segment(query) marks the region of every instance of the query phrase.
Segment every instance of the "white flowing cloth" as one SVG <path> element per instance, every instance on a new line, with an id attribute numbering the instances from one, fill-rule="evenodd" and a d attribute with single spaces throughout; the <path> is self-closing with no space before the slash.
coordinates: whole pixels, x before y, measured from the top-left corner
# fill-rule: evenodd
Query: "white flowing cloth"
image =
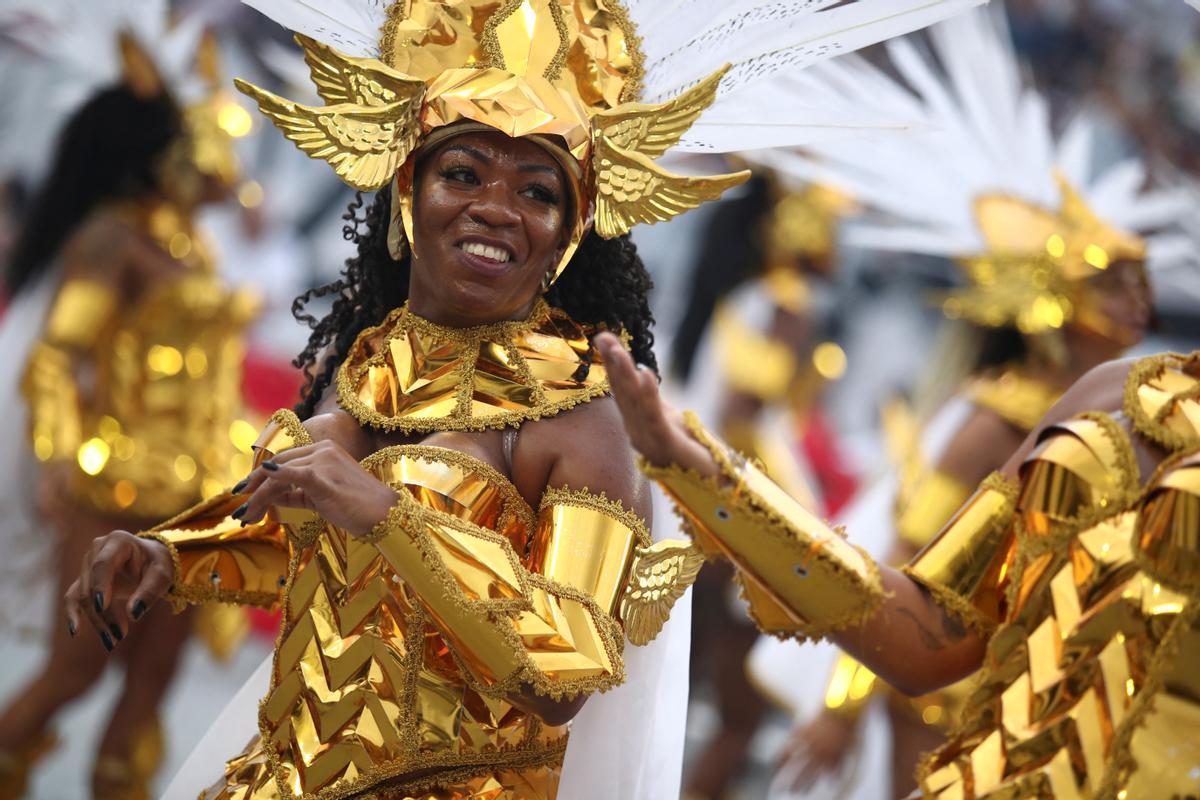
<path id="1" fill-rule="evenodd" d="M 6 410 L 0 417 L 0 440 L 7 445 L 0 450 L 0 549 L 5 555 L 0 565 L 0 626 L 7 632 L 29 637 L 41 634 L 47 622 L 42 616 L 52 606 L 54 533 L 36 510 L 38 467 L 29 444 L 28 409 L 20 390 L 21 381 L 31 350 L 41 336 L 45 319 L 59 286 L 59 269 L 53 268 L 46 271 L 33 285 L 25 287 L 13 300 L 0 321 L 0 351 L 5 357 L 0 363 L 0 406 Z M 20 627 L 8 617 L 19 610 L 21 622 Z M 29 620 L 39 620 L 37 624 L 30 626 Z"/>
<path id="2" fill-rule="evenodd" d="M 659 636 L 646 647 L 625 646 L 626 682 L 619 687 L 590 698 L 572 724 L 557 800 L 611 800 L 614 796 L 636 800 L 656 800 L 679 797 L 687 704 L 691 616 L 691 590 L 678 602 Z M 236 755 L 258 732 L 258 707 L 269 686 L 273 656 L 266 659 L 230 701 L 184 763 L 163 794 L 161 800 L 194 800 L 201 790 L 217 781 L 226 760 Z M 679 527 L 669 502 L 655 489 L 654 539 L 679 538 Z"/>
<path id="3" fill-rule="evenodd" d="M 757 686 L 792 713 L 795 724 L 804 724 L 822 711 L 825 689 L 839 650 L 828 641 L 802 645 L 765 636 L 758 641 L 748 657 L 747 668 Z M 873 706 L 864 715 L 855 748 L 840 775 L 825 777 L 807 793 L 792 793 L 786 764 L 768 794 L 768 800 L 876 800 L 889 792 L 890 744 L 884 716 Z M 850 540 L 877 558 L 885 558 L 894 538 L 894 506 L 899 481 L 894 471 L 889 471 L 858 495 L 837 521 L 845 527 Z M 965 397 L 955 396 L 944 404 L 924 428 L 921 438 L 922 452 L 928 463 L 935 464 L 972 411 L 973 405 Z"/>

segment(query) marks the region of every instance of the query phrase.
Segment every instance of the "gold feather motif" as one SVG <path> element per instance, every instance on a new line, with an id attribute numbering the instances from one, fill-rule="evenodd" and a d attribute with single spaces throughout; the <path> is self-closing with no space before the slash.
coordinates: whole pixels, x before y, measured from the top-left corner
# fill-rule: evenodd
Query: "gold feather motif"
<path id="1" fill-rule="evenodd" d="M 638 549 L 620 611 L 626 634 L 630 642 L 639 646 L 647 644 L 658 635 L 669 616 L 673 606 L 695 580 L 705 560 L 705 556 L 689 542 L 677 540 L 663 540 L 650 546 Z"/>
<path id="2" fill-rule="evenodd" d="M 726 66 L 671 101 L 656 105 L 628 104 L 594 115 L 594 165 L 597 187 L 595 229 L 605 239 L 626 234 L 636 224 L 662 222 L 717 197 L 727 189 L 748 179 L 749 171 L 724 175 L 697 177 L 675 175 L 657 166 L 652 160 L 674 146 L 702 112 L 714 101 Z"/>
<path id="3" fill-rule="evenodd" d="M 295 103 L 241 80 L 235 80 L 235 87 L 253 99 L 289 140 L 311 157 L 327 161 L 346 182 L 361 190 L 374 191 L 386 184 L 415 147 L 420 134 L 419 115 L 425 83 L 396 71 L 377 60 L 350 57 L 307 37 L 297 35 L 296 39 L 303 49 L 314 82 L 328 106 L 314 107 Z"/>

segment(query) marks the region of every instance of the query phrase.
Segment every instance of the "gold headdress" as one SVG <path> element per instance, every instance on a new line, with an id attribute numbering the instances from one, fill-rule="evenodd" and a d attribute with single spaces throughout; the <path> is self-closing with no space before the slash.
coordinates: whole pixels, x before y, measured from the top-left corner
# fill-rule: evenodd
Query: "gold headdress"
<path id="1" fill-rule="evenodd" d="M 487 129 L 534 140 L 557 158 L 572 183 L 576 211 L 571 242 L 555 274 L 561 273 L 591 224 L 606 239 L 623 235 L 639 222 L 661 222 L 716 196 L 750 176 L 748 172 L 708 177 L 683 177 L 663 170 L 652 161 L 671 147 L 714 99 L 723 69 L 668 102 L 654 105 L 636 104 L 642 57 L 630 23 L 616 3 L 604 0 L 583 3 L 565 0 L 402 0 L 391 5 L 380 39 L 380 59 L 352 58 L 306 36 L 296 35 L 326 107 L 302 106 L 242 81 L 236 82 L 295 144 L 311 156 L 329 161 L 339 176 L 358 189 L 375 190 L 394 180 L 395 212 L 408 239 L 412 241 L 413 152 L 464 131 Z"/>
<path id="2" fill-rule="evenodd" d="M 307 4 L 284 0 L 245 0 L 296 33 L 324 106 L 303 106 L 241 81 L 236 84 L 308 155 L 328 161 L 343 180 L 361 190 L 376 190 L 393 181 L 392 255 L 399 255 L 400 231 L 411 241 L 413 155 L 450 135 L 483 128 L 533 140 L 552 153 L 566 171 L 576 199 L 572 241 L 556 270 L 559 274 L 590 227 L 607 239 L 625 234 L 636 224 L 664 221 L 715 197 L 748 177 L 748 172 L 702 177 L 676 176 L 654 162 L 677 144 L 709 152 L 799 144 L 812 134 L 782 83 L 776 109 L 763 109 L 761 88 L 774 74 L 795 71 L 823 58 L 922 27 L 983 0 L 900 0 L 883 10 L 828 0 L 765 10 L 759 0 L 731 0 L 718 6 L 704 0 L 681 0 L 667 9 L 652 0 L 467 0 L 393 0 L 386 6 L 354 0 L 332 0 L 317 18 Z M 716 114 L 708 139 L 680 141 L 710 106 Z M 638 103 L 644 85 L 657 103 Z M 770 129 L 770 135 L 748 135 L 756 125 Z M 744 114 L 747 103 L 761 111 Z M 756 93 L 739 91 L 753 83 Z"/>
<path id="3" fill-rule="evenodd" d="M 865 62 L 823 65 L 827 80 L 840 82 L 850 103 L 873 102 L 909 110 L 913 125 L 928 132 L 868 144 L 832 141 L 814 143 L 803 156 L 773 157 L 772 166 L 801 178 L 832 183 L 889 217 L 880 224 L 857 221 L 845 227 L 844 242 L 863 248 L 947 257 L 956 260 L 968 285 L 941 297 L 945 313 L 988 327 L 1012 326 L 1029 335 L 1052 333 L 1073 321 L 1120 340 L 1125 336 L 1096 303 L 1088 282 L 1121 261 L 1147 266 L 1147 240 L 1128 231 L 1150 231 L 1169 224 L 1188 208 L 1161 193 L 1144 191 L 1144 169 L 1136 162 L 1119 162 L 1096 174 L 1091 151 L 1092 121 L 1080 114 L 1060 137 L 1053 134 L 1044 100 L 1024 83 L 998 5 L 943 21 L 928 32 L 935 60 L 902 39 L 887 44 L 898 79 Z"/>

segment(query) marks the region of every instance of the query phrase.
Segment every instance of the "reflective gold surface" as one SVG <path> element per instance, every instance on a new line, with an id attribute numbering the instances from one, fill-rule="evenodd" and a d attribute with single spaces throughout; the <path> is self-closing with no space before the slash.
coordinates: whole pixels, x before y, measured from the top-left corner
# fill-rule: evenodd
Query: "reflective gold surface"
<path id="1" fill-rule="evenodd" d="M 184 266 L 177 277 L 152 286 L 132 302 L 117 302 L 114 289 L 91 280 L 68 280 L 62 286 L 50 312 L 43 336 L 30 355 L 22 387 L 29 404 L 34 452 L 41 461 L 69 464 L 72 499 L 98 511 L 154 519 L 174 514 L 200 498 L 214 496 L 247 472 L 250 460 L 248 444 L 237 437 L 243 334 L 259 305 L 253 294 L 225 289 L 187 213 L 167 203 L 123 206 L 116 213 Z"/>
<path id="2" fill-rule="evenodd" d="M 928 544 L 932 532 L 940 531 L 971 495 L 971 488 L 949 474 L 933 468 L 918 478 L 912 487 L 903 487 L 897 498 L 896 517 L 896 534 L 901 541 L 918 548 Z"/>
<path id="3" fill-rule="evenodd" d="M 230 529 L 227 513 L 240 497 L 210 503 L 148 534 L 172 544 L 179 564 L 175 593 L 187 601 L 213 598 L 213 584 L 188 590 L 211 563 L 222 584 L 239 581 L 249 591 L 235 601 L 250 602 L 250 589 L 273 578 L 284 612 L 269 691 L 260 716 L 260 737 L 228 765 L 224 778 L 204 796 L 210 798 L 348 797 L 367 792 L 381 798 L 499 798 L 553 800 L 566 743 L 567 728 L 550 726 L 507 701 L 512 692 L 531 690 L 555 697 L 608 688 L 623 679 L 621 627 L 612 614 L 650 539 L 641 520 L 610 499 L 575 490 L 548 489 L 537 519 L 510 481 L 485 463 L 456 451 L 416 444 L 382 449 L 362 462 L 366 469 L 401 492 L 401 501 L 370 535 L 359 539 L 325 523 L 280 525 L 281 508 L 260 524 Z M 257 441 L 260 459 L 310 440 L 294 414 L 279 411 Z M 288 568 L 286 579 L 267 564 Z"/>
<path id="4" fill-rule="evenodd" d="M 714 100 L 723 69 L 664 104 L 636 104 L 642 60 L 635 31 L 619 1 L 610 0 L 394 0 L 379 42 L 382 59 L 349 57 L 307 37 L 297 36 L 326 107 L 299 105 L 239 80 L 235 83 L 309 156 L 326 160 L 344 180 L 359 189 L 373 191 L 394 180 L 395 204 L 411 243 L 412 153 L 456 133 L 483 128 L 534 140 L 554 154 L 563 165 L 574 194 L 572 235 L 556 273 L 561 273 L 590 226 L 606 239 L 625 234 L 636 224 L 663 221 L 720 195 L 724 190 L 745 180 L 749 173 L 700 177 L 674 175 L 654 163 Z"/>
<path id="5" fill-rule="evenodd" d="M 819 638 L 831 631 L 857 623 L 874 612 L 883 598 L 877 568 L 868 556 L 786 494 L 755 467 L 731 452 L 704 430 L 693 414 L 686 417 L 690 432 L 709 449 L 722 472 L 718 483 L 674 467 L 658 468 L 643 463 L 643 470 L 661 485 L 682 515 L 697 546 L 706 553 L 725 555 L 737 568 L 737 575 L 750 606 L 750 612 L 761 629 L 775 635 Z"/>
<path id="6" fill-rule="evenodd" d="M 985 243 L 985 252 L 960 261 L 971 286 L 950 294 L 943 307 L 948 314 L 990 327 L 1013 325 L 1026 335 L 1056 331 L 1072 320 L 1085 318 L 1101 323 L 1107 318 L 1083 289 L 1083 282 L 1097 275 L 1118 261 L 1145 262 L 1146 245 L 1143 239 L 1115 228 L 1096 217 L 1080 195 L 1059 175 L 1058 181 L 1063 202 L 1056 213 L 1010 195 L 988 195 L 977 198 L 975 206 L 976 221 Z"/>
<path id="7" fill-rule="evenodd" d="M 539 303 L 527 321 L 504 323 L 472 329 L 450 329 L 432 324 L 402 308 L 392 312 L 382 324 L 361 335 L 338 371 L 339 401 L 362 423 L 389 430 L 413 432 L 499 428 L 519 420 L 548 416 L 608 392 L 607 374 L 598 352 L 590 345 L 589 332 L 569 319 L 564 313 Z"/>
<path id="8" fill-rule="evenodd" d="M 1200 794 L 1200 676 L 1195 667 L 1200 651 L 1199 561 L 1200 531 L 1200 470 L 1195 452 L 1168 460 L 1142 491 L 1127 432 L 1108 416 L 1089 414 L 1050 429 L 1022 469 L 1022 486 L 1015 514 L 1015 559 L 1007 541 L 986 542 L 994 568 L 996 590 L 1011 582 L 1003 623 L 990 639 L 981 680 L 954 738 L 927 763 L 920 778 L 927 796 L 937 798 L 1183 798 Z M 1138 400 L 1137 385 L 1132 385 L 1126 409 Z"/>

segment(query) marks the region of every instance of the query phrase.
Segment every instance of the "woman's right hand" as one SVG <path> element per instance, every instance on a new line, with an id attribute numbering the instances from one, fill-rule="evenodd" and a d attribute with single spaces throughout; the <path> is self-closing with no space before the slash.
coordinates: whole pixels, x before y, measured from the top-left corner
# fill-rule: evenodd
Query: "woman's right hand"
<path id="1" fill-rule="evenodd" d="M 617 337 L 608 332 L 597 334 L 595 342 L 602 355 L 611 387 L 632 445 L 650 464 L 661 467 L 673 464 L 695 471 L 708 478 L 718 474 L 718 468 L 710 452 L 690 434 L 684 424 L 682 415 L 663 400 L 659 392 L 657 377 L 650 370 L 638 367 Z"/>
<path id="2" fill-rule="evenodd" d="M 85 617 L 99 635 L 104 646 L 110 651 L 127 633 L 130 625 L 142 617 L 147 610 L 168 592 L 174 577 L 174 564 L 168 548 L 157 540 L 138 537 L 126 531 L 118 530 L 95 539 L 83 561 L 79 578 L 67 590 L 65 597 L 69 631 L 74 637 L 81 626 L 81 619 Z"/>

